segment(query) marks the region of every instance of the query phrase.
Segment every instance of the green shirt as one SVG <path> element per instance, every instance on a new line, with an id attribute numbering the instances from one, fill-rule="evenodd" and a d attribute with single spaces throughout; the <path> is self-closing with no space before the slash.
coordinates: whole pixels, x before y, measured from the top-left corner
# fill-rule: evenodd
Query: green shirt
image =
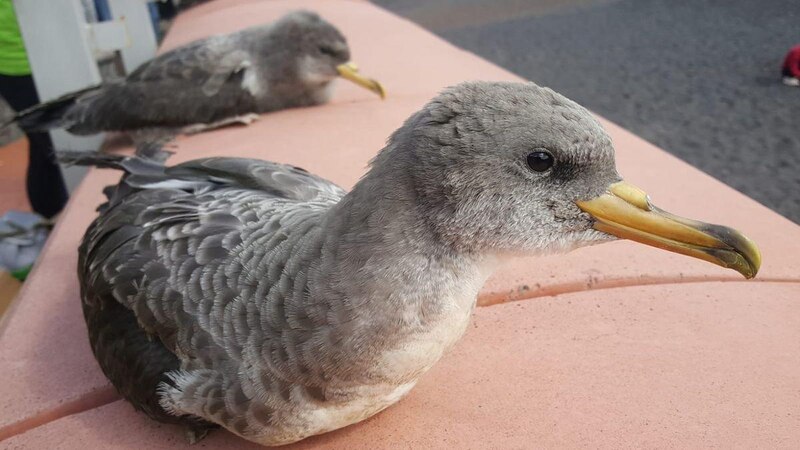
<path id="1" fill-rule="evenodd" d="M 15 14 L 12 0 L 0 0 L 0 74 L 11 75 L 29 75 L 31 71 L 28 61 L 26 52 Z"/>

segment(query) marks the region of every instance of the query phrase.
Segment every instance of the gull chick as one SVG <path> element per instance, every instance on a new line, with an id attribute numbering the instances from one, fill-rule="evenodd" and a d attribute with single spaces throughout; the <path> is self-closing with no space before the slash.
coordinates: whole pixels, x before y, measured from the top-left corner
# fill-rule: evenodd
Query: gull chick
<path id="1" fill-rule="evenodd" d="M 399 401 L 464 333 L 483 282 L 502 261 L 515 256 L 557 253 L 622 237 L 699 258 L 755 276 L 761 262 L 756 246 L 736 230 L 681 218 L 654 207 L 644 192 L 622 180 L 616 169 L 611 139 L 588 111 L 553 91 L 532 84 L 471 82 L 448 89 L 407 120 L 372 162 L 370 170 L 350 192 L 296 167 L 252 159 L 208 158 L 167 167 L 144 158 L 89 154 L 66 155 L 73 162 L 121 169 L 126 172 L 84 237 L 79 253 L 81 296 L 92 349 L 103 371 L 127 400 L 156 420 L 187 425 L 195 439 L 217 424 L 249 440 L 266 445 L 286 444 L 361 421 Z"/>
<path id="2" fill-rule="evenodd" d="M 78 91 L 19 113 L 14 119 L 19 126 L 28 131 L 39 131 L 62 127 L 73 134 L 84 135 L 107 131 L 130 131 L 155 128 L 178 129 L 191 125 L 194 132 L 238 122 L 249 123 L 258 114 L 282 109 L 322 104 L 330 100 L 333 82 L 339 75 L 384 97 L 384 89 L 378 82 L 361 76 L 350 59 L 350 51 L 345 38 L 335 27 L 313 12 L 299 11 L 288 14 L 276 22 L 245 29 L 231 34 L 214 36 L 193 42 L 165 53 L 142 65 L 123 80 Z"/>

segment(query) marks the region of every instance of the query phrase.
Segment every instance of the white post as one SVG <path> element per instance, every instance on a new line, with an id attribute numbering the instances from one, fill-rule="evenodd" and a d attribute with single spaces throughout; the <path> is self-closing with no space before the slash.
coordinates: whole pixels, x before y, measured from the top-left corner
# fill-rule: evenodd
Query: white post
<path id="1" fill-rule="evenodd" d="M 86 22 L 80 0 L 65 0 L 45 1 L 15 0 L 15 9 L 39 96 L 41 101 L 51 100 L 69 92 L 98 84 L 102 81 L 89 40 L 89 28 Z"/>
<path id="2" fill-rule="evenodd" d="M 114 19 L 123 22 L 129 34 L 129 45 L 120 51 L 126 72 L 131 73 L 141 64 L 153 58 L 157 49 L 157 41 L 148 6 L 148 0 L 107 0 Z"/>
<path id="3" fill-rule="evenodd" d="M 41 101 L 48 101 L 67 93 L 98 84 L 102 81 L 88 36 L 89 28 L 86 22 L 83 7 L 80 0 L 56 0 L 46 1 L 14 0 L 16 15 L 25 44 L 33 78 Z M 50 132 L 56 149 L 69 149 L 92 150 L 99 148 L 104 136 L 78 137 L 60 130 Z M 69 185 L 73 186 L 83 171 L 77 168 L 64 171 Z"/>
<path id="4" fill-rule="evenodd" d="M 16 14 L 32 70 L 32 74 L 41 102 L 52 100 L 65 94 L 101 83 L 102 79 L 97 64 L 97 55 L 103 52 L 119 50 L 125 70 L 129 73 L 154 56 L 157 48 L 156 38 L 146 0 L 107 0 L 115 21 L 87 24 L 85 5 L 82 0 L 14 0 Z M 63 130 L 52 130 L 51 135 L 56 149 L 94 150 L 100 147 L 104 138 L 103 134 L 85 137 L 72 135 Z M 74 187 L 84 172 L 83 168 L 71 167 L 64 170 L 68 186 Z M 92 11 L 93 4 L 89 2 L 88 7 Z"/>

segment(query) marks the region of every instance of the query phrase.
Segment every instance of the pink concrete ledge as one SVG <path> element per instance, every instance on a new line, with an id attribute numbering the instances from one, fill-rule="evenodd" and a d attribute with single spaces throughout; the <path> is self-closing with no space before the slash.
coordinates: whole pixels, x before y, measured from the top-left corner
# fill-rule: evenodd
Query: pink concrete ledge
<path id="1" fill-rule="evenodd" d="M 428 446 L 509 447 L 577 445 L 613 447 L 623 445 L 673 446 L 765 444 L 778 447 L 798 438 L 800 376 L 797 302 L 800 297 L 800 227 L 611 123 L 603 122 L 616 142 L 620 172 L 630 181 L 648 190 L 659 206 L 690 217 L 737 226 L 760 244 L 765 261 L 758 282 L 741 283 L 737 274 L 694 260 L 624 242 L 583 249 L 566 256 L 519 260 L 489 280 L 480 297 L 481 304 L 540 298 L 477 310 L 475 328 L 401 404 L 367 422 L 309 442 L 330 447 L 378 448 L 397 443 Z M 368 161 L 403 120 L 444 87 L 469 79 L 518 80 L 515 76 L 365 2 L 345 0 L 295 1 L 218 0 L 194 9 L 176 21 L 164 45 L 168 48 L 204 36 L 270 20 L 299 7 L 314 9 L 343 29 L 363 72 L 384 81 L 390 98 L 382 103 L 368 92 L 340 83 L 332 105 L 268 114 L 252 125 L 178 139 L 174 162 L 212 155 L 251 156 L 299 165 L 349 188 L 365 170 Z M 0 328 L 0 365 L 4 381 L 0 389 L 0 439 L 11 448 L 165 448 L 180 444 L 181 437 L 174 428 L 153 424 L 116 398 L 91 355 L 81 314 L 75 273 L 76 247 L 102 198 L 101 187 L 117 180 L 119 173 L 95 169 L 75 193 L 30 280 Z M 244 443 L 220 431 L 200 447 Z"/>
<path id="2" fill-rule="evenodd" d="M 571 294 L 529 302 L 517 302 L 476 310 L 474 321 L 462 342 L 428 374 L 406 399 L 370 420 L 286 448 L 354 449 L 445 448 L 793 448 L 800 439 L 799 353 L 796 343 L 800 341 L 800 284 L 711 283 L 624 288 Z M 121 400 L 109 405 L 58 420 L 7 440 L 7 448 L 86 448 L 109 449 L 226 448 L 249 449 L 260 448 L 226 432 L 215 432 L 194 448 L 183 443 L 181 429 L 152 422 Z"/>

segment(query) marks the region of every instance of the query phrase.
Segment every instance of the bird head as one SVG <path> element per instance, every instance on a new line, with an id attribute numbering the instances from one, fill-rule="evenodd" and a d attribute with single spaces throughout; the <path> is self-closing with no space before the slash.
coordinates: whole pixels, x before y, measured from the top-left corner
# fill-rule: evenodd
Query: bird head
<path id="1" fill-rule="evenodd" d="M 655 207 L 644 191 L 624 181 L 616 170 L 613 142 L 599 123 L 587 110 L 551 90 L 529 83 L 503 83 L 469 82 L 446 90 L 409 119 L 392 137 L 388 146 L 373 162 L 374 167 L 401 165 L 411 174 L 416 201 L 434 232 L 442 240 L 459 251 L 504 254 L 542 254 L 562 252 L 578 247 L 623 238 L 701 259 L 736 270 L 748 278 L 755 276 L 760 264 L 760 254 L 754 243 L 736 230 L 679 217 Z"/>
<path id="2" fill-rule="evenodd" d="M 277 33 L 281 41 L 287 43 L 288 48 L 284 49 L 292 51 L 294 58 L 290 59 L 300 79 L 311 85 L 326 85 L 340 76 L 374 92 L 382 98 L 386 95 L 382 85 L 375 80 L 361 76 L 356 65 L 350 61 L 350 50 L 345 37 L 338 29 L 315 13 L 308 11 L 296 11 L 286 15 L 276 23 L 273 33 Z"/>

